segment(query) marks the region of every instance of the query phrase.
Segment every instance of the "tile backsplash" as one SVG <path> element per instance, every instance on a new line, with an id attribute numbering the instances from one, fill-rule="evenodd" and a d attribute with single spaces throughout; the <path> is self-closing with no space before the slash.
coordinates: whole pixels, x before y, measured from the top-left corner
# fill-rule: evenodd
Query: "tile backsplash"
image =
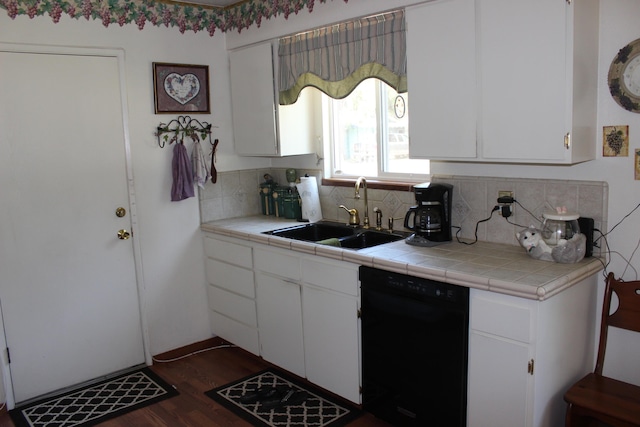
<path id="1" fill-rule="evenodd" d="M 437 175 L 431 178 L 431 182 L 445 182 L 453 185 L 452 225 L 461 227 L 453 230 L 460 238 L 474 239 L 477 231 L 478 240 L 516 245 L 515 232 L 532 225 L 540 225 L 542 213 L 560 207 L 594 219 L 596 229 L 607 230 L 608 183 L 599 181 L 582 181 Z M 201 221 L 206 222 L 226 218 L 257 215 L 261 214 L 259 186 L 264 180 L 264 174 L 270 174 L 277 183 L 286 185 L 285 168 L 271 168 L 225 172 L 219 172 L 217 184 L 208 183 L 199 193 Z M 403 229 L 404 217 L 409 207 L 415 204 L 413 192 L 368 189 L 369 216 L 373 225 L 374 220 L 373 207 L 379 207 L 383 214 L 383 227 L 387 227 L 389 217 L 394 217 L 394 228 Z M 354 200 L 354 188 L 326 186 L 320 185 L 320 198 L 322 211 L 324 219 L 348 222 L 348 213 L 337 206 L 343 204 L 349 208 L 357 208 L 362 219 L 364 212 L 364 200 Z M 506 219 L 491 210 L 497 203 L 498 191 L 513 191 L 517 203 L 513 205 L 514 214 Z M 308 174 L 321 180 L 321 170 L 298 170 L 298 176 Z M 490 221 L 478 222 L 491 216 Z"/>

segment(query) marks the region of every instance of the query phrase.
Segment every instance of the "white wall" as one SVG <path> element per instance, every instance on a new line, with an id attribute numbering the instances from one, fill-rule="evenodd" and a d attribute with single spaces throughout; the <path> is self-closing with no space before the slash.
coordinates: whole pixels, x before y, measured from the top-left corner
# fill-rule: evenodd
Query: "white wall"
<path id="1" fill-rule="evenodd" d="M 199 228 L 200 222 L 197 197 L 179 202 L 170 202 L 171 175 L 170 168 L 172 153 L 171 148 L 160 149 L 153 134 L 160 122 L 167 122 L 178 115 L 155 115 L 152 87 L 152 62 L 169 62 L 210 65 L 210 74 L 212 114 L 196 116 L 201 120 L 210 122 L 219 127 L 214 136 L 220 138 L 219 152 L 226 157 L 232 157 L 227 61 L 224 35 L 219 33 L 213 39 L 205 32 L 180 34 L 176 28 L 160 28 L 149 26 L 140 32 L 135 25 L 103 27 L 99 20 L 72 19 L 64 14 L 59 24 L 54 24 L 48 16 L 38 17 L 31 20 L 26 16 L 19 16 L 13 21 L 2 11 L 0 15 L 0 42 L 120 48 L 125 50 L 126 83 L 127 87 L 131 146 L 139 227 L 136 231 L 140 238 L 148 330 L 152 355 L 208 338 L 211 334 L 208 318 L 202 242 Z M 58 145 L 64 150 L 64 141 L 46 141 Z M 70 122 L 83 119 L 70 117 Z"/>

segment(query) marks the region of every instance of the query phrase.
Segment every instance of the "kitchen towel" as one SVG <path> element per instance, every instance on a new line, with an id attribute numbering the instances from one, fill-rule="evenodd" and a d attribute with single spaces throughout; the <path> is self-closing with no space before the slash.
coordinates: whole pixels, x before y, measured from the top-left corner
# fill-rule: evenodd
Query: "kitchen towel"
<path id="1" fill-rule="evenodd" d="M 330 246 L 341 247 L 341 243 L 339 239 L 337 238 L 328 238 L 330 239 L 326 239 L 315 242 L 315 243 L 320 244 L 326 245 Z"/>
<path id="2" fill-rule="evenodd" d="M 315 222 L 319 221 L 323 218 L 321 209 L 318 186 L 316 177 L 310 177 L 306 176 L 300 178 L 300 183 L 296 184 L 296 186 L 302 202 L 301 210 L 303 219 L 309 220 L 309 222 Z"/>
<path id="3" fill-rule="evenodd" d="M 193 145 L 192 154 L 192 161 L 193 175 L 194 181 L 199 187 L 204 188 L 204 184 L 208 181 L 211 176 L 209 172 L 209 167 L 204 152 L 200 143 L 198 140 L 195 140 Z"/>
<path id="4" fill-rule="evenodd" d="M 195 196 L 191 162 L 187 153 L 187 150 L 183 143 L 176 143 L 174 149 L 172 163 L 172 170 L 173 182 L 171 192 L 171 201 L 179 201 Z"/>

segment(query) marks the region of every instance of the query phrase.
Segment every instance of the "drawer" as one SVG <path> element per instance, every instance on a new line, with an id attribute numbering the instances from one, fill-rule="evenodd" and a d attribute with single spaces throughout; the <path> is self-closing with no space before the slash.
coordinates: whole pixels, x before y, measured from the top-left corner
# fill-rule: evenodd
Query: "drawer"
<path id="1" fill-rule="evenodd" d="M 300 257 L 295 255 L 289 251 L 286 252 L 272 249 L 255 248 L 254 255 L 255 269 L 275 275 L 296 281 L 300 281 Z"/>
<path id="2" fill-rule="evenodd" d="M 259 349 L 258 332 L 256 328 L 253 328 L 241 323 L 216 312 L 210 312 L 210 322 L 213 333 L 245 350 L 259 356 Z"/>
<path id="3" fill-rule="evenodd" d="M 211 284 L 245 296 L 251 298 L 255 298 L 255 291 L 253 271 L 242 268 L 219 261 L 215 259 L 207 258 L 206 263 L 206 273 L 207 281 Z"/>
<path id="4" fill-rule="evenodd" d="M 532 313 L 531 308 L 523 305 L 513 304 L 508 301 L 496 301 L 481 297 L 471 298 L 470 311 L 470 328 L 475 330 L 525 343 L 531 343 L 531 332 Z"/>
<path id="5" fill-rule="evenodd" d="M 257 318 L 255 301 L 210 285 L 208 288 L 208 301 L 210 309 L 249 326 L 253 327 L 257 327 Z"/>
<path id="6" fill-rule="evenodd" d="M 242 245 L 228 241 L 221 240 L 204 235 L 204 246 L 205 254 L 209 257 L 242 267 L 252 269 L 252 247 Z"/>
<path id="7" fill-rule="evenodd" d="M 359 283 L 358 278 L 358 267 L 353 265 L 337 261 L 321 261 L 317 259 L 307 258 L 303 258 L 301 264 L 303 282 L 350 295 L 357 296 Z"/>

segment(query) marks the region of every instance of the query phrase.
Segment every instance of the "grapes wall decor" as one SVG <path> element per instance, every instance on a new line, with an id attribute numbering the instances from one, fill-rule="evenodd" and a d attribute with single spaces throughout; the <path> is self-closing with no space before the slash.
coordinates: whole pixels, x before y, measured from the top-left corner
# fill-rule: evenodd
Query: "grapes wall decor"
<path id="1" fill-rule="evenodd" d="M 603 157 L 627 157 L 629 149 L 629 134 L 628 136 L 629 126 L 603 126 Z"/>

